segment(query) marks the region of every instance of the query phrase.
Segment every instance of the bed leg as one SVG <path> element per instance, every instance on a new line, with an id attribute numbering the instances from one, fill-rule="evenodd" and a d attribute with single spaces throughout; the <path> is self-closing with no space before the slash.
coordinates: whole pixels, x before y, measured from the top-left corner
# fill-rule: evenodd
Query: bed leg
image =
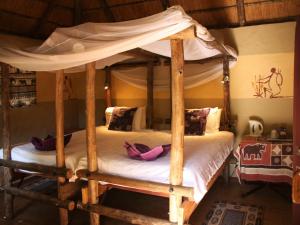
<path id="1" fill-rule="evenodd" d="M 66 209 L 61 208 L 59 209 L 60 221 L 60 225 L 68 225 L 68 210 Z"/>
<path id="2" fill-rule="evenodd" d="M 3 125 L 2 131 L 3 153 L 3 159 L 6 160 L 11 160 L 11 152 L 10 119 L 10 110 L 9 97 L 10 87 L 9 72 L 9 68 L 7 64 L 1 64 L 3 63 L 0 64 L 2 71 L 2 75 L 1 80 L 2 86 L 1 91 L 2 113 L 2 127 Z M 13 217 L 13 201 L 14 197 L 10 194 L 5 191 L 4 194 L 4 219 L 12 219 Z M 4 185 L 11 186 L 12 178 L 12 171 L 10 168 L 4 167 L 3 170 L 3 179 Z"/>
<path id="3" fill-rule="evenodd" d="M 169 220 L 174 223 L 178 222 L 179 214 L 179 210 L 181 206 L 182 202 L 182 197 L 178 195 L 174 194 L 171 194 L 169 200 L 169 207 L 170 211 L 169 212 Z"/>

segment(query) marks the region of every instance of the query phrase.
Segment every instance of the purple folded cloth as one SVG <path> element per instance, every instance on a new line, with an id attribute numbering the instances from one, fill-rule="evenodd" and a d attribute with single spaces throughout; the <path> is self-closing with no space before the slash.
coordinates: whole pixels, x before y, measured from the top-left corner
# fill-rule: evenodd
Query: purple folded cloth
<path id="1" fill-rule="evenodd" d="M 159 157 L 165 156 L 170 150 L 171 149 L 171 145 L 169 144 L 158 146 L 151 149 L 151 148 L 143 144 L 136 143 L 134 144 L 133 145 L 127 142 L 125 142 L 124 147 L 126 148 L 128 156 L 131 158 L 139 160 L 151 161 L 156 159 Z"/>
<path id="2" fill-rule="evenodd" d="M 35 146 L 36 150 L 45 151 L 52 151 L 56 149 L 56 138 L 50 135 L 48 135 L 45 139 L 41 139 L 36 137 L 32 137 L 31 142 L 34 146 Z M 72 136 L 72 134 L 67 134 L 65 135 L 64 136 L 64 146 L 66 146 L 69 142 Z"/>

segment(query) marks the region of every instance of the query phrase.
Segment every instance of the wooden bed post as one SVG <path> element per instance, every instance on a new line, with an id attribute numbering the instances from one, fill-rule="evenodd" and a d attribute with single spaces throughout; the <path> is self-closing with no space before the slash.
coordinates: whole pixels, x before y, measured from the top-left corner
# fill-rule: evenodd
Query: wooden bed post
<path id="1" fill-rule="evenodd" d="M 148 129 L 152 129 L 153 127 L 153 102 L 154 104 L 153 95 L 153 86 L 154 78 L 153 63 L 152 61 L 148 63 L 147 68 L 147 127 Z"/>
<path id="2" fill-rule="evenodd" d="M 105 81 L 104 86 L 105 84 L 104 88 L 105 92 L 105 101 L 106 107 L 110 107 L 112 106 L 111 91 L 111 69 L 109 67 L 105 67 Z"/>
<path id="3" fill-rule="evenodd" d="M 230 128 L 230 119 L 231 115 L 230 102 L 230 74 L 229 63 L 229 59 L 228 55 L 224 55 L 223 60 L 223 82 L 224 88 L 223 86 L 224 94 L 224 128 L 225 130 L 229 130 Z"/>
<path id="4" fill-rule="evenodd" d="M 181 39 L 171 39 L 171 54 L 172 58 L 171 62 L 172 70 L 172 142 L 170 164 L 170 181 L 171 185 L 181 185 L 183 178 L 183 159 L 184 137 L 184 106 L 183 83 L 183 69 L 184 63 L 183 40 Z M 170 197 L 169 208 L 170 208 L 169 217 L 170 222 L 178 222 L 180 225 L 183 221 L 183 212 L 181 212 L 182 196 L 175 194 L 170 193 Z"/>
<path id="5" fill-rule="evenodd" d="M 87 72 L 86 77 L 86 130 L 87 150 L 88 168 L 89 172 L 96 172 L 98 169 L 97 163 L 96 140 L 95 112 L 95 72 L 96 74 L 95 66 L 95 62 L 86 64 L 86 68 Z M 88 196 L 89 204 L 98 204 L 98 182 L 94 180 L 88 180 Z M 96 225 L 100 224 L 99 215 L 96 213 L 90 212 L 90 225 Z"/>
<path id="6" fill-rule="evenodd" d="M 3 150 L 3 159 L 7 160 L 11 160 L 11 153 L 10 130 L 10 114 L 9 91 L 10 82 L 9 77 L 9 66 L 6 64 L 1 64 L 2 70 L 2 82 L 1 80 L 2 86 L 2 116 L 3 128 L 2 132 Z M 4 193 L 4 219 L 12 219 L 13 215 L 13 195 L 9 194 L 6 190 Z M 9 186 L 11 186 L 12 172 L 11 168 L 3 167 L 3 177 L 4 185 Z"/>
<path id="7" fill-rule="evenodd" d="M 64 84 L 64 71 L 59 69 L 56 73 L 56 95 L 55 99 L 56 119 L 56 166 L 59 168 L 64 168 L 65 166 L 64 144 L 64 98 L 63 94 Z M 63 225 L 67 225 L 68 223 L 68 210 L 63 208 L 59 208 L 60 220 L 60 224 Z M 65 177 L 58 177 L 58 198 L 61 200 L 67 200 L 62 196 L 61 191 L 61 187 L 66 181 Z"/>

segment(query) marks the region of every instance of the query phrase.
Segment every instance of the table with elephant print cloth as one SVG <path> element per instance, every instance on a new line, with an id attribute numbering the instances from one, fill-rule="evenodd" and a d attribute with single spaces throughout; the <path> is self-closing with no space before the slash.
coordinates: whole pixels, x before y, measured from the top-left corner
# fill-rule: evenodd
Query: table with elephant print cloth
<path id="1" fill-rule="evenodd" d="M 287 140 L 271 140 L 266 138 L 246 136 L 242 138 L 242 139 L 238 147 L 234 152 L 234 155 L 238 162 L 236 172 L 238 177 L 240 181 L 258 181 L 283 183 L 287 183 L 291 184 L 293 175 L 293 144 L 291 139 Z"/>

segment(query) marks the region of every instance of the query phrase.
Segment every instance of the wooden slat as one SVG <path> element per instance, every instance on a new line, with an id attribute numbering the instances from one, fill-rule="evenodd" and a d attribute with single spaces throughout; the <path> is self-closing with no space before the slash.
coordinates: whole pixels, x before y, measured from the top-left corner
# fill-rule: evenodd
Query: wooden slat
<path id="1" fill-rule="evenodd" d="M 194 191 L 192 187 L 185 187 L 178 185 L 172 185 L 154 182 L 148 181 L 139 180 L 111 175 L 105 174 L 101 174 L 97 172 L 92 172 L 92 173 L 88 171 L 83 169 L 84 170 L 77 170 L 76 175 L 80 178 L 86 178 L 90 180 L 102 181 L 103 182 L 110 184 L 112 184 L 124 187 L 134 188 L 146 191 L 169 194 L 172 193 L 176 193 L 191 199 L 193 199 L 194 193 Z"/>
<path id="2" fill-rule="evenodd" d="M 246 22 L 245 11 L 244 0 L 236 0 L 237 6 L 237 10 L 239 21 L 240 26 L 244 26 Z"/>
<path id="3" fill-rule="evenodd" d="M 100 8 L 102 6 L 104 12 L 109 22 L 114 22 L 116 21 L 114 15 L 109 6 L 106 0 L 99 0 L 100 4 Z"/>
<path id="4" fill-rule="evenodd" d="M 169 0 L 161 0 L 163 10 L 165 10 L 170 7 L 170 3 Z"/>
<path id="5" fill-rule="evenodd" d="M 65 200 L 61 200 L 56 198 L 51 197 L 47 195 L 35 192 L 25 190 L 14 187 L 11 187 L 7 186 L 9 187 L 4 187 L 5 191 L 6 191 L 12 195 L 17 196 L 18 196 L 33 200 L 40 202 L 42 202 L 53 205 L 57 207 L 63 208 L 67 210 L 74 210 L 75 206 L 75 205 L 74 201 Z"/>
<path id="6" fill-rule="evenodd" d="M 183 178 L 183 164 L 184 136 L 184 106 L 183 83 L 183 78 L 184 74 L 183 71 L 184 63 L 183 40 L 175 39 L 171 41 L 171 53 L 172 59 L 171 63 L 172 71 L 172 128 L 171 149 L 170 166 L 170 183 L 173 185 L 181 185 Z M 178 222 L 178 210 L 181 205 L 182 199 L 180 195 L 173 195 L 173 193 L 170 197 L 170 222 Z"/>
<path id="7" fill-rule="evenodd" d="M 73 25 L 79 25 L 81 22 L 81 3 L 80 5 L 81 1 L 80 3 L 81 0 L 74 0 L 74 5 L 73 20 Z"/>
<path id="8" fill-rule="evenodd" d="M 195 28 L 196 27 L 192 26 L 182 31 L 168 37 L 163 39 L 164 40 L 180 39 L 184 40 L 182 39 L 194 39 L 196 37 Z"/>
<path id="9" fill-rule="evenodd" d="M 174 193 L 184 196 L 193 200 L 194 192 L 192 187 L 184 187 L 180 185 L 172 185 L 154 182 L 139 180 L 111 175 L 103 174 L 101 174 L 97 172 L 90 172 L 86 170 L 82 169 L 84 170 L 77 170 L 76 175 L 80 178 L 86 178 L 90 180 L 92 180 L 101 181 L 106 183 L 113 184 L 125 187 L 140 189 L 141 190 L 167 194 Z"/>
<path id="10" fill-rule="evenodd" d="M 86 64 L 86 69 L 87 72 L 86 77 L 86 130 L 87 150 L 88 168 L 89 172 L 96 172 L 98 168 L 97 163 L 96 140 L 95 112 L 95 75 L 96 71 L 95 66 L 95 62 Z M 98 201 L 98 185 L 97 181 L 89 180 L 88 183 L 88 188 L 89 204 L 96 204 Z M 99 215 L 95 213 L 90 213 L 90 225 L 99 225 Z"/>
<path id="11" fill-rule="evenodd" d="M 67 178 L 68 179 L 72 177 L 74 175 L 73 174 L 72 170 L 64 168 L 65 167 L 59 168 L 58 168 L 54 166 L 49 166 L 33 163 L 26 163 L 12 160 L 8 160 L 0 159 L 0 166 L 2 166 L 15 169 L 24 170 L 32 172 L 41 173 L 45 175 L 45 176 L 54 177 L 58 177 L 58 176 Z"/>
<path id="12" fill-rule="evenodd" d="M 153 62 L 149 62 L 147 66 L 147 110 L 147 127 L 148 129 L 152 129 L 153 127 L 153 111 L 154 99 L 153 92 L 154 84 L 153 86 L 154 78 L 154 69 Z"/>
<path id="13" fill-rule="evenodd" d="M 121 220 L 132 224 L 147 225 L 176 225 L 166 220 L 165 220 L 147 216 L 123 210 L 107 207 L 100 205 L 85 205 L 80 202 L 77 203 L 77 208 L 90 212 L 94 212 L 100 215 L 106 216 L 112 218 Z"/>
<path id="14" fill-rule="evenodd" d="M 9 91 L 10 82 L 9 77 L 9 68 L 7 64 L 1 64 L 2 70 L 2 78 L 1 82 L 2 86 L 1 88 L 2 104 L 2 122 L 3 126 L 2 130 L 3 152 L 3 159 L 6 160 L 10 160 L 11 158 L 11 147 L 10 124 L 10 114 Z M 7 219 L 11 219 L 13 216 L 13 196 L 11 195 L 7 192 L 5 192 L 4 195 L 4 218 Z M 4 183 L 7 187 L 11 185 L 12 174 L 12 170 L 8 168 L 3 168 Z"/>

